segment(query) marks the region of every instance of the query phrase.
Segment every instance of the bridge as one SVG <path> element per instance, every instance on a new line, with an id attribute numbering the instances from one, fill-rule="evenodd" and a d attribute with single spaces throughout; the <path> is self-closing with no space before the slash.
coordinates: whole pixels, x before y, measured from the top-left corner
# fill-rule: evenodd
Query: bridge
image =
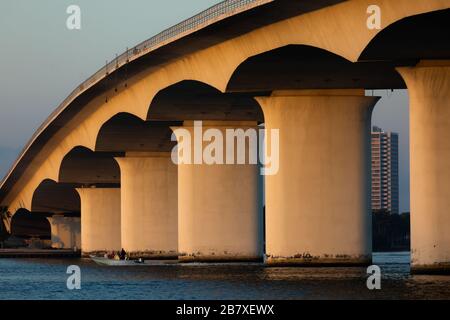
<path id="1" fill-rule="evenodd" d="M 221 3 L 157 35 L 122 54 L 75 89 L 49 117 L 33 136 L 0 185 L 0 203 L 13 214 L 22 211 L 51 215 L 52 238 L 60 248 L 80 247 L 85 254 L 124 249 L 133 255 L 154 258 L 171 257 L 186 261 L 258 261 L 265 257 L 266 263 L 276 265 L 365 265 L 371 263 L 370 138 L 371 112 L 378 98 L 364 95 L 367 89 L 408 89 L 410 98 L 412 271 L 421 272 L 449 271 L 450 266 L 450 85 L 449 0 L 300 0 L 229 0 Z M 262 178 L 257 164 L 232 165 L 208 164 L 174 164 L 170 154 L 176 143 L 171 137 L 173 128 L 183 128 L 192 133 L 195 120 L 203 120 L 203 127 L 218 130 L 260 128 L 279 130 L 279 171 Z M 370 28 L 367 22 L 374 4 L 380 9 L 380 28 Z"/>

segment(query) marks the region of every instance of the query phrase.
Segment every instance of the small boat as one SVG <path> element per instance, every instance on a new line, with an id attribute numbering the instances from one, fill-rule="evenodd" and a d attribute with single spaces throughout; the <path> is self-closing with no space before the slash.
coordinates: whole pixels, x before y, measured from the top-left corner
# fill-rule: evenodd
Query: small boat
<path id="1" fill-rule="evenodd" d="M 99 257 L 91 255 L 90 258 L 96 263 L 100 265 L 107 266 L 150 266 L 161 265 L 176 264 L 177 262 L 178 261 L 170 260 L 141 260 L 143 259 L 135 260 L 119 260 L 102 257 Z"/>
<path id="2" fill-rule="evenodd" d="M 144 261 L 132 260 L 119 260 L 102 257 L 95 256 L 91 255 L 90 258 L 95 262 L 100 265 L 115 266 L 131 266 L 140 265 L 144 264 Z"/>

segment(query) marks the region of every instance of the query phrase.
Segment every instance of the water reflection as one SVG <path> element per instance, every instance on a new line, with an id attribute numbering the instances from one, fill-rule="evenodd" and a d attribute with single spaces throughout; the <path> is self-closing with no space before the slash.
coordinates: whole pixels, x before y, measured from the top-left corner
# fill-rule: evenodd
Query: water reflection
<path id="1" fill-rule="evenodd" d="M 373 291 L 367 289 L 366 284 L 367 275 L 365 268 L 330 268 L 290 268 L 266 267 L 260 264 L 207 264 L 175 265 L 144 267 L 102 267 L 95 264 L 88 259 L 68 260 L 19 259 L 8 259 L 0 260 L 0 299 L 417 299 L 450 299 L 450 276 L 409 275 L 409 253 L 384 253 L 373 255 L 374 264 L 380 265 L 382 272 L 382 289 Z M 71 264 L 80 265 L 82 272 L 82 291 L 71 291 L 66 288 L 66 267 Z"/>

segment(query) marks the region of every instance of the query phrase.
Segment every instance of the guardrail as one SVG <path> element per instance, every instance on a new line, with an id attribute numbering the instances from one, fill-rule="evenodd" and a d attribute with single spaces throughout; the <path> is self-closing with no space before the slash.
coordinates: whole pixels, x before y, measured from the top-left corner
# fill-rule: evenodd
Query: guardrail
<path id="1" fill-rule="evenodd" d="M 197 30 L 199 26 L 204 26 L 212 23 L 222 16 L 228 16 L 237 11 L 245 11 L 256 6 L 275 1 L 273 0 L 226 0 L 203 11 L 198 14 L 167 29 L 130 49 L 128 49 L 122 54 L 107 64 L 95 73 L 75 89 L 60 105 L 62 107 L 68 104 L 81 93 L 91 87 L 102 79 L 129 62 L 138 58 L 143 55 L 160 47 L 168 42 L 172 41 L 189 32 Z M 61 110 L 58 107 L 47 119 L 51 119 Z M 37 130 L 37 134 L 40 131 L 41 127 Z"/>
<path id="2" fill-rule="evenodd" d="M 275 1 L 273 0 L 225 0 L 203 11 L 196 15 L 173 26 L 165 30 L 145 41 L 126 51 L 100 69 L 71 92 L 67 98 L 58 106 L 35 132 L 6 176 L 0 183 L 0 187 L 2 187 L 18 163 L 34 141 L 47 126 L 54 119 L 77 97 L 85 91 L 93 86 L 111 73 L 128 63 L 170 42 L 178 39 L 203 27 L 204 27 L 224 18 L 250 9 L 268 3 Z"/>

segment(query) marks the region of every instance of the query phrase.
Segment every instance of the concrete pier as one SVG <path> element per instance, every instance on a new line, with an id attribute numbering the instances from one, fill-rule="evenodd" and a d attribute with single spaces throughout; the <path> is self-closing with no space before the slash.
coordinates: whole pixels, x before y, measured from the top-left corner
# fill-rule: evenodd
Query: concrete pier
<path id="1" fill-rule="evenodd" d="M 258 166 L 254 164 L 178 164 L 178 225 L 180 260 L 185 262 L 198 261 L 262 261 L 263 247 L 263 224 L 261 190 L 261 179 Z M 210 129 L 217 130 L 226 136 L 225 129 L 256 129 L 256 123 L 247 123 L 215 121 L 211 122 L 203 122 L 203 131 Z M 188 130 L 194 140 L 194 127 L 192 122 L 185 122 L 184 129 Z M 209 144 L 203 141 L 203 148 Z"/>
<path id="2" fill-rule="evenodd" d="M 80 195 L 81 201 L 81 221 L 82 225 L 81 232 L 81 246 L 83 257 L 92 254 L 102 253 L 113 250 L 117 251 L 121 249 L 121 239 L 120 192 L 120 188 L 81 188 L 77 190 Z"/>
<path id="3" fill-rule="evenodd" d="M 415 67 L 398 68 L 407 85 L 410 99 L 410 175 L 411 219 L 411 270 L 418 273 L 441 272 L 450 273 L 450 267 L 450 156 L 450 61 L 422 61 Z"/>
<path id="4" fill-rule="evenodd" d="M 148 153 L 142 152 L 140 153 L 127 153 L 126 157 L 117 159 L 121 169 L 121 223 L 122 245 L 129 255 L 150 258 L 176 258 L 178 254 L 178 246 L 177 175 L 177 166 L 171 161 L 170 153 Z"/>
<path id="5" fill-rule="evenodd" d="M 51 233 L 52 247 L 56 249 L 81 249 L 81 217 L 65 217 L 62 215 L 54 215 L 46 219 L 50 222 L 51 229 Z"/>
<path id="6" fill-rule="evenodd" d="M 264 111 L 266 130 L 279 129 L 280 159 L 278 174 L 266 176 L 266 246 L 267 264 L 327 265 L 365 265 L 371 262 L 371 239 L 370 166 L 370 130 L 372 109 L 378 98 L 364 96 L 364 90 L 302 90 L 298 91 L 275 92 L 271 97 L 257 98 Z"/>

